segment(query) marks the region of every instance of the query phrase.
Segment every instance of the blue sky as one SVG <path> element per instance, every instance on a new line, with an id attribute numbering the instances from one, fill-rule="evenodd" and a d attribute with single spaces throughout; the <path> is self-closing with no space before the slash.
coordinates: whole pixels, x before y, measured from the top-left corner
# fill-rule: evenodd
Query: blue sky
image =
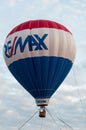
<path id="1" fill-rule="evenodd" d="M 33 129 L 37 130 L 42 128 L 42 130 L 46 129 L 49 130 L 53 130 L 53 129 L 57 130 L 57 128 L 60 130 L 69 130 L 71 129 L 67 127 L 59 121 L 58 121 L 57 117 L 61 118 L 68 123 L 75 129 L 73 130 L 86 130 L 86 58 L 85 54 L 86 50 L 86 0 L 68 0 L 70 1 L 62 0 L 33 0 L 35 1 L 29 0 L 6 0 L 2 1 L 0 0 L 0 55 L 0 108 L 0 129 L 3 130 L 17 130 L 20 125 L 27 119 L 38 109 L 35 104 L 34 100 L 21 86 L 13 77 L 8 70 L 5 64 L 3 57 L 3 46 L 6 36 L 11 30 L 12 28 L 21 23 L 32 19 L 47 19 L 55 21 L 60 23 L 67 27 L 73 34 L 76 43 L 76 47 L 77 51 L 76 58 L 74 65 L 70 73 L 66 79 L 62 84 L 59 89 L 52 97 L 49 104 L 48 108 L 56 120 L 57 126 L 51 118 L 47 112 L 47 117 L 43 120 L 38 117 L 38 114 L 28 123 L 21 129 L 28 130 L 26 129 L 33 130 Z M 42 127 L 42 123 L 43 121 L 43 125 Z"/>

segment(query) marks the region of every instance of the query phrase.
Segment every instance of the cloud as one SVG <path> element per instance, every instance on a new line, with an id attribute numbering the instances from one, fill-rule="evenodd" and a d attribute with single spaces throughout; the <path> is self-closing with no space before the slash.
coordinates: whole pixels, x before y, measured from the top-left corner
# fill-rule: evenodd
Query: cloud
<path id="1" fill-rule="evenodd" d="M 85 58 L 86 46 L 85 36 L 86 34 L 85 24 L 86 19 L 85 17 L 86 1 L 84 0 L 81 1 L 79 0 L 68 1 L 66 4 L 63 0 L 63 3 L 58 0 L 53 0 L 52 2 L 49 0 L 34 1 L 30 0 L 29 1 L 19 0 L 8 0 L 6 1 L 2 1 L 0 5 L 0 9 L 1 17 L 3 13 L 3 17 L 0 20 L 0 25 L 1 35 L 0 39 L 1 43 L 0 50 L 0 89 L 1 87 L 0 94 L 0 129 L 3 130 L 15 130 L 26 120 L 33 115 L 34 112 L 39 109 L 36 105 L 34 100 L 28 92 L 26 92 L 18 82 L 12 76 L 7 68 L 3 58 L 2 49 L 5 37 L 11 28 L 15 26 L 19 23 L 26 20 L 42 18 L 49 19 L 59 22 L 68 27 L 73 33 L 76 41 L 77 49 L 77 53 L 75 62 L 73 67 L 69 74 L 65 80 L 56 92 L 51 98 L 49 104 L 48 109 L 56 121 L 56 123 L 52 119 L 47 111 L 47 113 L 46 119 L 41 120 L 38 116 L 38 112 L 31 121 L 24 126 L 25 129 L 33 130 L 34 127 L 36 129 L 34 130 L 41 129 L 39 128 L 50 130 L 54 129 L 61 128 L 64 130 L 66 129 L 71 130 L 62 124 L 57 118 L 58 116 L 62 119 L 67 122 L 77 130 L 85 130 L 86 128 L 86 90 L 86 56 Z"/>
<path id="2" fill-rule="evenodd" d="M 17 4 L 17 0 L 9 0 L 9 6 L 13 7 L 14 6 Z"/>
<path id="3" fill-rule="evenodd" d="M 30 97 L 32 96 L 28 94 L 13 78 L 8 76 L 7 80 L 6 78 L 5 81 L 5 82 L 2 88 L 3 88 L 1 94 L 0 93 L 1 99 L 0 104 L 2 107 L 1 111 L 0 109 L 0 113 L 1 117 L 4 117 L 1 119 L 1 123 L 3 128 L 2 130 L 4 130 L 5 126 L 10 130 L 12 129 L 15 130 L 28 118 L 38 109 L 35 104 L 35 102 L 33 98 Z M 78 125 L 80 117 L 78 119 L 78 117 L 82 111 L 83 110 L 79 110 L 81 107 L 79 95 L 77 93 L 77 88 L 70 86 L 70 85 L 62 84 L 62 85 L 59 89 L 52 97 L 49 104 L 48 108 L 50 112 L 51 112 L 54 117 L 54 115 L 57 115 L 58 116 L 69 123 L 69 124 L 73 125 L 73 126 L 78 128 L 78 126 L 82 128 L 84 127 L 84 122 L 81 121 L 82 125 Z M 35 125 L 36 129 L 40 127 L 41 125 L 41 120 L 42 119 L 38 118 L 38 112 L 35 117 L 31 120 L 30 125 L 29 127 L 29 124 L 26 124 L 24 128 L 27 129 L 31 129 L 34 127 L 34 123 L 32 122 L 35 122 Z M 51 126 L 49 129 L 55 128 L 56 130 L 56 126 L 51 118 L 47 112 L 46 122 L 43 128 L 47 128 L 48 129 L 48 125 Z M 55 116 L 55 120 L 58 122 L 58 126 L 62 128 L 65 128 L 61 122 L 59 122 L 57 118 Z M 85 97 L 85 94 L 84 85 L 82 89 L 82 93 Z M 83 102 L 83 103 L 85 107 L 86 102 Z M 53 123 L 53 125 L 50 124 L 49 121 Z M 83 121 L 85 118 L 86 117 L 83 117 Z M 83 100 L 85 99 L 84 97 Z M 9 76 L 9 73 L 8 74 Z M 70 90 L 69 88 L 70 87 Z M 6 121 L 8 122 L 5 122 Z"/>
<path id="4" fill-rule="evenodd" d="M 53 112 L 53 115 L 56 115 L 58 116 L 61 118 L 65 121 L 68 122 L 73 128 L 77 128 L 78 129 L 78 128 L 82 128 L 85 129 L 85 113 L 86 111 L 85 111 L 86 101 L 85 100 L 86 100 L 86 96 L 85 96 L 85 93 L 86 93 L 86 89 L 84 90 L 84 85 L 83 88 L 82 88 L 83 92 L 80 91 L 80 94 L 83 94 L 83 92 L 84 92 L 84 95 L 85 97 L 82 98 L 81 99 L 82 95 L 81 95 L 81 98 L 78 92 L 77 86 L 76 88 L 72 86 L 69 85 L 68 86 L 66 84 L 64 85 L 64 84 L 59 88 L 59 90 L 56 92 L 56 94 L 54 95 L 55 97 L 52 97 L 51 101 L 52 100 L 50 105 L 51 107 L 50 107 L 50 111 Z M 81 121 L 79 119 L 82 119 L 83 118 L 83 121 Z M 82 122 L 79 124 L 79 121 Z M 69 88 L 71 88 L 69 89 Z M 85 98 L 85 100 L 84 99 Z M 81 103 L 81 102 L 83 102 Z M 57 108 L 55 109 L 55 108 Z M 83 115 L 81 116 L 81 115 Z M 82 116 L 84 116 L 82 117 Z M 81 86 L 82 87 L 82 86 Z M 84 92 L 85 91 L 85 92 Z M 56 117 L 56 116 L 55 116 Z"/>

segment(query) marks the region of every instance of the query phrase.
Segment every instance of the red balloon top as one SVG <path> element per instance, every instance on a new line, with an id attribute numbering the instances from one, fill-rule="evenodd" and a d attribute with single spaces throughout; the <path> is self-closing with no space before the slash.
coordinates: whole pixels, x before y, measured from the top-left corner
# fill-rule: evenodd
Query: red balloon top
<path id="1" fill-rule="evenodd" d="M 40 28 L 54 28 L 63 30 L 70 33 L 71 34 L 72 34 L 67 28 L 60 24 L 53 21 L 47 20 L 30 20 L 32 21 L 28 21 L 21 24 L 15 27 L 7 36 L 8 38 L 9 35 L 19 31 L 27 29 Z"/>

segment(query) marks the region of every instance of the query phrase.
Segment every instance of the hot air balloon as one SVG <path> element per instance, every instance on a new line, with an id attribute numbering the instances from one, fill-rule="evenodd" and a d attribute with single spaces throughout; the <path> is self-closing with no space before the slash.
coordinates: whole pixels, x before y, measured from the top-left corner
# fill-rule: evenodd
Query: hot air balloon
<path id="1" fill-rule="evenodd" d="M 69 72 L 74 62 L 76 50 L 75 47 L 75 43 L 72 34 L 67 28 L 60 24 L 53 21 L 47 20 L 32 20 L 23 23 L 15 27 L 7 36 L 5 42 L 3 51 L 4 53 L 4 58 L 8 67 L 10 71 L 17 80 L 34 98 L 36 102 L 37 106 L 40 106 L 39 116 L 41 117 L 45 117 L 46 113 L 45 105 L 46 106 L 47 106 L 49 102 L 49 100 L 54 93 L 59 87 Z"/>

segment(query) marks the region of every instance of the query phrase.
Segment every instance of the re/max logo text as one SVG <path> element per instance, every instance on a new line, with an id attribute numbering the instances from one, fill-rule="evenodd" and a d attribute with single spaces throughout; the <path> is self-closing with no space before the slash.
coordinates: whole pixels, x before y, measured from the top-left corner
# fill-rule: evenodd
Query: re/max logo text
<path id="1" fill-rule="evenodd" d="M 9 40 L 4 46 L 5 52 L 6 57 L 10 58 L 11 56 L 16 55 L 17 48 L 19 47 L 20 48 L 20 52 L 23 53 L 26 46 L 27 44 L 28 46 L 28 50 L 31 51 L 44 50 L 48 50 L 48 49 L 44 41 L 47 37 L 48 35 L 49 34 L 45 34 L 41 37 L 37 34 L 33 34 L 35 35 L 30 35 L 26 36 L 26 37 L 23 43 L 22 37 L 17 37 L 19 36 L 14 37 L 13 41 Z"/>

